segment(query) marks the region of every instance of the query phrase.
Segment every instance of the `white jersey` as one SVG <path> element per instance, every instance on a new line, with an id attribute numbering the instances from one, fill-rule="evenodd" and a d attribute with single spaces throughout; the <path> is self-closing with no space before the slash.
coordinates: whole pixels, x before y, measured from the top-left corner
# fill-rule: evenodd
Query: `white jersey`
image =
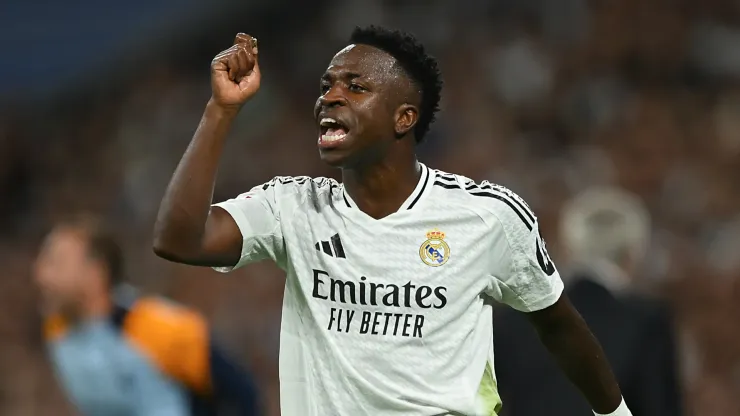
<path id="1" fill-rule="evenodd" d="M 243 249 L 237 267 L 263 259 L 271 259 L 288 273 L 283 303 L 280 351 L 281 410 L 283 416 L 368 416 L 495 415 L 501 405 L 494 372 L 491 298 L 524 312 L 540 310 L 558 301 L 564 287 L 540 236 L 535 215 L 519 197 L 504 187 L 422 167 L 420 183 L 396 213 L 377 220 L 360 211 L 339 182 L 326 178 L 278 177 L 232 200 L 216 204 L 232 215 L 243 234 Z"/>

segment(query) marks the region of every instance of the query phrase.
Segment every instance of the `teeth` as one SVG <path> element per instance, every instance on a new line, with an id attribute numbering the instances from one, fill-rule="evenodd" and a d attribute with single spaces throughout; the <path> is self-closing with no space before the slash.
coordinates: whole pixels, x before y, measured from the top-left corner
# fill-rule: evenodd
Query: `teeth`
<path id="1" fill-rule="evenodd" d="M 336 120 L 332 118 L 323 118 L 322 120 L 321 118 L 320 125 L 323 127 L 330 127 L 333 125 L 334 125 L 338 124 Z"/>

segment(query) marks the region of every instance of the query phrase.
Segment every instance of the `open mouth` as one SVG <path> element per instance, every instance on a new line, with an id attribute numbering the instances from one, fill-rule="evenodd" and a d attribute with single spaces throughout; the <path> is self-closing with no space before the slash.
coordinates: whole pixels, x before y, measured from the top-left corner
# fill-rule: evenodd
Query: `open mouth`
<path id="1" fill-rule="evenodd" d="M 348 128 L 334 118 L 325 117 L 320 120 L 320 131 L 319 144 L 325 146 L 338 144 L 346 138 L 348 133 Z"/>

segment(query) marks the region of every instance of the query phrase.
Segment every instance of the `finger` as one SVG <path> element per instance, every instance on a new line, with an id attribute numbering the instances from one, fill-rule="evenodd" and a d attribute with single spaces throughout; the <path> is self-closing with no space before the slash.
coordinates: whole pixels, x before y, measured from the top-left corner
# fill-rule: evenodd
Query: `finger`
<path id="1" fill-rule="evenodd" d="M 236 36 L 234 43 L 235 45 L 238 44 L 242 44 L 251 45 L 253 37 L 247 34 L 243 33 L 238 33 Z"/>
<path id="2" fill-rule="evenodd" d="M 243 44 L 247 46 L 249 51 L 256 56 L 258 53 L 258 42 L 257 38 L 251 36 L 243 33 L 239 33 L 235 40 L 235 44 Z"/>
<path id="3" fill-rule="evenodd" d="M 213 58 L 211 65 L 215 70 L 220 71 L 228 71 L 229 66 L 228 59 L 230 55 L 236 51 L 235 46 L 221 52 Z"/>
<path id="4" fill-rule="evenodd" d="M 245 65 L 245 70 L 246 70 L 245 74 L 247 74 L 247 75 L 251 73 L 257 61 L 256 57 L 245 47 L 244 49 Z"/>
<path id="5" fill-rule="evenodd" d="M 254 68 L 250 73 L 250 77 L 244 77 L 239 83 L 239 89 L 243 91 L 250 87 L 255 87 L 253 86 L 259 87 L 260 81 L 260 73 L 258 64 L 255 64 Z"/>
<path id="6" fill-rule="evenodd" d="M 249 70 L 248 61 L 247 57 L 248 53 L 243 45 L 240 45 L 236 53 L 237 61 L 239 68 L 237 75 L 236 81 L 238 82 L 246 75 Z"/>
<path id="7" fill-rule="evenodd" d="M 254 66 L 252 70 L 252 74 L 254 74 L 257 79 L 261 78 L 261 74 L 258 62 L 259 61 L 255 60 Z"/>
<path id="8" fill-rule="evenodd" d="M 237 50 L 238 45 L 234 45 L 229 48 L 223 51 L 222 51 L 214 57 L 214 60 L 219 60 L 223 58 Z"/>
<path id="9" fill-rule="evenodd" d="M 237 79 L 239 72 L 239 67 L 237 53 L 232 53 L 227 56 L 228 73 L 229 79 L 233 81 Z"/>

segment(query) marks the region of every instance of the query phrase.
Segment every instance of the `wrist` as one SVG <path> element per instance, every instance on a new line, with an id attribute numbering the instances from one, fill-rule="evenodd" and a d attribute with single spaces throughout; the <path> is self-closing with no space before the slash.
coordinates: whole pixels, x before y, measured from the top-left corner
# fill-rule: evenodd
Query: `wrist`
<path id="1" fill-rule="evenodd" d="M 611 413 L 603 414 L 595 412 L 592 413 L 597 416 L 632 416 L 632 414 L 623 398 L 622 399 L 620 405 L 618 406 L 616 410 L 612 411 Z"/>
<path id="2" fill-rule="evenodd" d="M 206 106 L 206 114 L 217 118 L 222 119 L 230 120 L 236 117 L 239 112 L 241 108 L 241 105 L 236 106 L 224 105 L 220 104 L 212 98 L 208 102 Z"/>

